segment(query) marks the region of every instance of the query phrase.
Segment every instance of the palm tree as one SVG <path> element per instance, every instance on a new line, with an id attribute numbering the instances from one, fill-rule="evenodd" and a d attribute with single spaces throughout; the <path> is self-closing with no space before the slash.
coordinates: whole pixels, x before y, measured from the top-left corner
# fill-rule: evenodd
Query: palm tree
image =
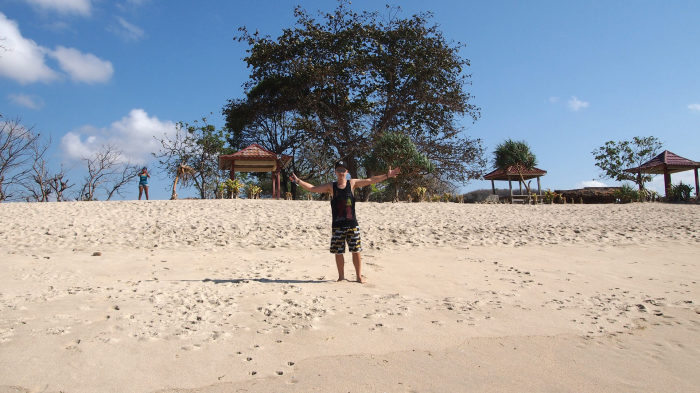
<path id="1" fill-rule="evenodd" d="M 171 200 L 176 200 L 178 196 L 176 190 L 177 184 L 180 179 L 183 186 L 187 186 L 194 178 L 196 171 L 189 166 L 184 164 L 180 164 L 175 172 L 175 177 L 174 182 L 172 188 Z"/>
<path id="2" fill-rule="evenodd" d="M 509 139 L 497 146 L 494 152 L 494 156 L 495 166 L 499 169 L 505 169 L 512 168 L 517 170 L 520 177 L 520 181 L 525 185 L 528 196 L 531 194 L 529 185 L 525 181 L 523 175 L 523 171 L 529 170 L 533 169 L 537 162 L 535 156 L 531 151 L 529 145 L 524 141 L 514 141 Z"/>

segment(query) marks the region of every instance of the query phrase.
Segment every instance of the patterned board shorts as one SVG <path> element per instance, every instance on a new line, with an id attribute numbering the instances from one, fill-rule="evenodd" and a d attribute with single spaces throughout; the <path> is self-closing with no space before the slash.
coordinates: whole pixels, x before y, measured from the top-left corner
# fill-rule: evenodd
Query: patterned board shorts
<path id="1" fill-rule="evenodd" d="M 347 241 L 348 247 L 350 252 L 362 252 L 361 243 L 360 231 L 359 227 L 351 227 L 349 228 L 332 228 L 332 235 L 330 248 L 330 252 L 334 254 L 341 254 L 345 252 L 345 244 Z"/>

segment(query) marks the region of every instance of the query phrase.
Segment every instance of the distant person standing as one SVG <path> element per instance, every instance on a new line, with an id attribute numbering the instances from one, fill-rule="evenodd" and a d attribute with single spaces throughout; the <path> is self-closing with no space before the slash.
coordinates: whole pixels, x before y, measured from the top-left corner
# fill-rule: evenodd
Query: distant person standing
<path id="1" fill-rule="evenodd" d="M 361 245 L 360 230 L 355 213 L 355 204 L 354 189 L 364 187 L 396 177 L 400 172 L 400 167 L 393 170 L 389 166 L 388 173 L 365 179 L 348 179 L 347 164 L 343 161 L 337 161 L 334 167 L 337 181 L 315 186 L 300 179 L 292 172 L 290 179 L 308 192 L 331 193 L 332 225 L 332 230 L 330 246 L 330 252 L 335 255 L 335 259 L 339 276 L 338 281 L 344 280 L 344 262 L 345 244 L 347 243 L 349 250 L 352 254 L 353 263 L 356 273 L 356 281 L 363 284 L 365 281 L 361 273 Z"/>
<path id="2" fill-rule="evenodd" d="M 148 185 L 148 179 L 150 176 L 148 172 L 146 167 L 143 167 L 140 173 L 139 174 L 139 200 L 141 200 L 142 193 L 145 191 L 146 200 L 149 200 Z"/>

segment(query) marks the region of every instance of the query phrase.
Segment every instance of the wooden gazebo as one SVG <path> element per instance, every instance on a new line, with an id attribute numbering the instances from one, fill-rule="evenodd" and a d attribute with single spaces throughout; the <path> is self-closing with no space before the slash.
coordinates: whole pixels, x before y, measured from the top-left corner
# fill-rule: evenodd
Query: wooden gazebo
<path id="1" fill-rule="evenodd" d="M 530 195 L 524 195 L 522 191 L 521 173 L 523 181 L 535 178 L 537 179 L 537 194 L 541 196 L 541 190 L 540 177 L 545 175 L 547 171 L 535 167 L 528 169 L 523 167 L 522 169 L 515 165 L 509 167 L 495 170 L 484 176 L 484 180 L 491 180 L 493 194 L 496 194 L 495 185 L 494 181 L 498 180 L 509 181 L 510 199 L 511 204 L 514 200 L 528 200 L 529 202 Z M 520 191 L 518 195 L 513 194 L 512 180 L 517 180 L 520 186 L 519 189 Z"/>
<path id="2" fill-rule="evenodd" d="M 278 155 L 255 143 L 233 154 L 219 156 L 218 162 L 220 170 L 230 170 L 230 178 L 235 180 L 235 172 L 272 172 L 272 196 L 275 200 L 280 198 L 280 171 L 291 163 L 292 157 L 285 155 Z"/>
<path id="3" fill-rule="evenodd" d="M 666 198 L 670 198 L 671 188 L 671 174 L 689 170 L 694 170 L 695 178 L 695 183 L 696 199 L 698 199 L 699 178 L 698 177 L 698 168 L 700 168 L 700 162 L 693 161 L 677 155 L 667 150 L 661 153 L 649 161 L 635 168 L 626 169 L 625 172 L 639 174 L 663 174 L 664 178 L 665 194 Z"/>

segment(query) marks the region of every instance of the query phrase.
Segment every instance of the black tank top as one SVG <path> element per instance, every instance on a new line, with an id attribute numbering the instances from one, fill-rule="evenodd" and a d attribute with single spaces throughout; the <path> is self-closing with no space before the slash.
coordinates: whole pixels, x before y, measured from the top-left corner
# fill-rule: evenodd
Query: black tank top
<path id="1" fill-rule="evenodd" d="M 345 228 L 358 226 L 355 213 L 355 200 L 349 180 L 344 189 L 338 188 L 337 182 L 333 182 L 333 198 L 331 199 L 332 217 L 333 220 L 332 227 L 341 227 Z"/>

